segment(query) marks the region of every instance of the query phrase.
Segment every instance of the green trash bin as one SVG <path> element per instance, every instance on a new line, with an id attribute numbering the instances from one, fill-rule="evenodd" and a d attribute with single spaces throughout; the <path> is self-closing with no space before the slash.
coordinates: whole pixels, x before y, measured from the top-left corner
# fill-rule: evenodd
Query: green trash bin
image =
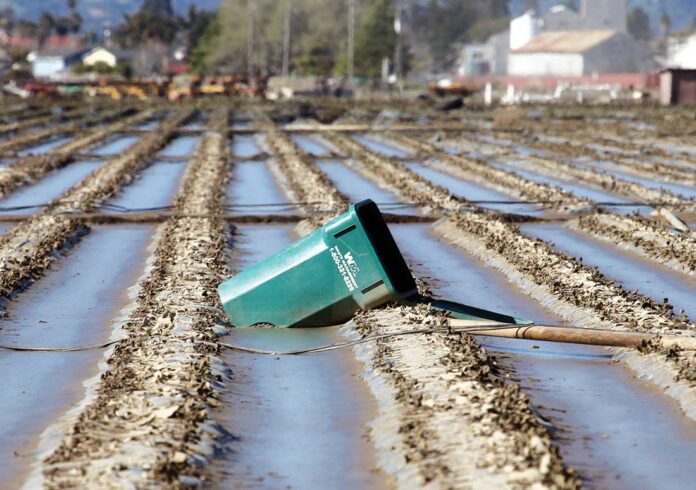
<path id="1" fill-rule="evenodd" d="M 332 220 L 316 231 L 269 258 L 243 271 L 219 285 L 218 290 L 224 309 L 234 326 L 241 327 L 264 323 L 272 324 L 278 327 L 302 327 L 331 325 L 347 322 L 359 309 L 368 310 L 394 300 L 416 296 L 416 284 L 376 204 L 369 199 L 350 206 L 347 212 Z"/>

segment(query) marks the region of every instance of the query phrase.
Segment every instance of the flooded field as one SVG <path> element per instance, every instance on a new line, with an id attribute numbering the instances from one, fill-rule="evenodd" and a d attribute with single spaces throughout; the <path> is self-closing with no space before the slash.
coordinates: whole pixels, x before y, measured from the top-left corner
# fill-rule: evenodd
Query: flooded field
<path id="1" fill-rule="evenodd" d="M 365 198 L 379 205 L 423 295 L 491 310 L 540 323 L 687 337 L 696 337 L 696 238 L 692 229 L 696 212 L 696 147 L 691 139 L 696 123 L 685 111 L 567 107 L 437 112 L 424 106 L 390 108 L 388 125 L 377 107 L 324 101 L 335 121 L 301 118 L 298 107 L 216 99 L 216 104 L 35 110 L 26 120 L 9 121 L 0 141 L 0 291 L 0 365 L 1 371 L 0 488 L 554 488 L 693 488 L 696 453 L 696 353 L 651 342 L 636 350 L 491 337 L 424 328 L 442 325 L 442 313 L 419 300 L 363 312 L 344 325 L 299 329 L 235 328 L 223 312 L 215 289 L 221 281 L 266 258 Z M 346 343 L 356 342 L 323 352 L 288 356 L 230 349 L 230 343 L 259 350 L 288 351 Z"/>

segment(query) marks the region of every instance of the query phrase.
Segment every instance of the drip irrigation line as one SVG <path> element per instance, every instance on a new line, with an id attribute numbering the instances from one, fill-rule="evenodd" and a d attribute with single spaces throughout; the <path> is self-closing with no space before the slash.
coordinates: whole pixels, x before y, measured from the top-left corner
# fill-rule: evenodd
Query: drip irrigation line
<path id="1" fill-rule="evenodd" d="M 214 344 L 229 350 L 251 354 L 281 356 L 296 356 L 331 351 L 385 339 L 397 337 L 422 334 L 459 333 L 486 335 L 487 331 L 496 332 L 538 327 L 568 329 L 568 327 L 561 325 L 547 325 L 502 323 L 504 324 L 489 324 L 458 326 L 454 325 L 438 327 L 419 328 L 366 336 L 362 338 L 296 350 L 280 351 L 261 349 L 225 342 Z M 69 347 L 26 347 L 0 344 L 0 350 L 19 352 L 75 352 L 93 350 L 106 348 L 129 338 L 128 336 L 101 343 Z M 597 331 L 613 334 L 639 334 L 638 332 L 611 330 L 599 330 Z M 531 340 L 541 340 L 525 337 L 516 333 L 514 337 L 506 336 L 508 338 L 515 338 Z M 578 343 L 573 341 L 563 340 L 555 340 L 555 342 L 565 342 Z M 658 339 L 660 335 L 646 334 Z M 617 344 L 590 344 L 594 345 L 619 345 Z M 591 331 L 596 329 L 580 329 Z M 685 347 L 689 349 L 693 347 Z"/>
<path id="2" fill-rule="evenodd" d="M 324 204 L 320 201 L 302 201 L 304 202 L 281 203 L 264 203 L 225 205 L 220 207 L 226 211 L 233 211 L 238 209 L 255 208 L 298 208 L 303 206 Z M 589 203 L 592 207 L 600 206 L 623 207 L 651 207 L 696 205 L 695 201 L 689 201 L 677 203 L 657 202 L 647 203 L 602 201 Z M 532 201 L 510 200 L 468 200 L 463 204 L 484 205 L 535 205 L 550 206 L 568 204 L 563 201 Z M 98 209 L 124 213 L 135 213 L 165 211 L 177 209 L 175 205 L 169 205 L 152 207 L 136 208 L 113 204 L 102 204 L 94 207 Z M 11 206 L 0 206 L 0 212 L 9 212 L 48 207 L 52 205 L 62 205 L 71 204 L 71 201 L 56 201 L 56 202 Z M 424 204 L 413 202 L 377 202 L 378 206 L 384 209 L 405 208 L 421 207 Z"/>
<path id="3" fill-rule="evenodd" d="M 300 355 L 334 350 L 393 337 L 420 334 L 463 332 L 469 331 L 474 332 L 510 328 L 519 328 L 521 325 L 511 324 L 503 324 L 494 326 L 483 325 L 479 326 L 472 325 L 464 328 L 437 327 L 421 328 L 368 336 L 358 339 L 319 346 L 311 348 L 287 351 L 275 351 L 259 349 L 223 342 L 218 344 L 227 349 L 242 352 L 267 355 Z M 0 350 L 19 352 L 75 352 L 102 349 L 113 345 L 129 337 L 123 337 L 102 343 L 81 345 L 70 347 L 26 347 L 0 344 Z"/>

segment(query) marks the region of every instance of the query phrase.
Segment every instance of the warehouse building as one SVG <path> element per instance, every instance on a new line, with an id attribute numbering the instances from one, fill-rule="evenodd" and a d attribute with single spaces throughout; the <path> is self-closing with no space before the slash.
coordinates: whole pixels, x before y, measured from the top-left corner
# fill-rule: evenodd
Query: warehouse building
<path id="1" fill-rule="evenodd" d="M 610 73 L 628 73 L 641 72 L 641 47 L 628 35 L 618 31 L 604 30 L 588 31 L 565 31 L 543 32 L 537 35 L 524 45 L 510 51 L 508 58 L 508 74 L 514 76 L 569 76 L 574 77 Z"/>

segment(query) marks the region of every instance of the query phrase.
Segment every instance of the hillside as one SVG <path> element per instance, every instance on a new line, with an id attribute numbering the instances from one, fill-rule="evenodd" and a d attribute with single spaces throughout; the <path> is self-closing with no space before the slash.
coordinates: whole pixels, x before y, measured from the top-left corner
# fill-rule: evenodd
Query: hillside
<path id="1" fill-rule="evenodd" d="M 672 22 L 672 30 L 679 30 L 691 27 L 692 23 L 696 17 L 696 7 L 693 0 L 628 0 L 629 11 L 633 8 L 640 7 L 649 15 L 654 32 L 658 30 L 660 19 L 663 12 L 668 14 Z M 524 3 L 530 3 L 523 0 L 510 0 L 510 11 L 514 16 L 522 12 Z M 539 0 L 540 8 L 542 12 L 546 12 L 554 5 L 561 3 L 559 0 Z M 575 0 L 575 4 L 579 5 L 579 0 Z"/>
<path id="2" fill-rule="evenodd" d="M 85 29 L 99 29 L 109 21 L 112 25 L 119 22 L 123 15 L 138 11 L 144 0 L 78 0 L 78 11 L 83 18 Z M 24 0 L 20 2 L 16 0 L 0 0 L 0 8 L 12 7 L 18 18 L 26 18 L 36 21 L 44 10 L 55 16 L 64 15 L 67 10 L 65 0 Z M 171 0 L 175 13 L 182 15 L 186 13 L 190 5 L 194 5 L 200 10 L 216 10 L 220 0 Z"/>

